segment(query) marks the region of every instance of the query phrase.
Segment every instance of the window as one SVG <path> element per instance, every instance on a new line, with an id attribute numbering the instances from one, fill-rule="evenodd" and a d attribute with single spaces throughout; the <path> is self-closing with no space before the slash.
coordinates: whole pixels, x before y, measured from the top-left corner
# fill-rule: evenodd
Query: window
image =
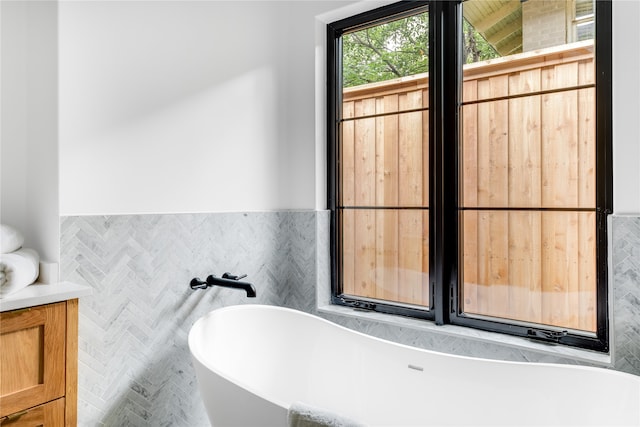
<path id="1" fill-rule="evenodd" d="M 568 44 L 565 31 L 543 31 L 550 22 L 568 22 L 566 2 L 475 1 L 471 2 L 431 1 L 400 2 L 328 25 L 328 202 L 331 212 L 332 303 L 353 307 L 427 319 L 439 324 L 455 324 L 602 351 L 608 351 L 606 214 L 611 213 L 611 3 L 591 2 L 597 38 Z M 533 40 L 546 34 L 546 40 Z"/>
<path id="2" fill-rule="evenodd" d="M 575 40 L 579 41 L 593 39 L 595 34 L 595 27 L 594 14 L 595 0 L 575 0 L 575 15 L 573 23 L 575 34 Z"/>

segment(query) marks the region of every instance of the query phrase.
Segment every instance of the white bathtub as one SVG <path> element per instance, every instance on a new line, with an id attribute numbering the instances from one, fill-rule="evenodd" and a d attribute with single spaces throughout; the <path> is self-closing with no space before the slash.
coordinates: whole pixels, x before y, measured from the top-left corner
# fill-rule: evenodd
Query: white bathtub
<path id="1" fill-rule="evenodd" d="M 287 409 L 296 400 L 373 426 L 485 425 L 576 426 L 640 426 L 640 377 L 605 369 L 547 364 L 506 362 L 447 355 L 397 344 L 352 331 L 315 316 L 298 311 L 270 306 L 245 305 L 228 307 L 213 311 L 197 321 L 190 331 L 189 342 L 201 394 L 213 426 L 286 426 Z"/>

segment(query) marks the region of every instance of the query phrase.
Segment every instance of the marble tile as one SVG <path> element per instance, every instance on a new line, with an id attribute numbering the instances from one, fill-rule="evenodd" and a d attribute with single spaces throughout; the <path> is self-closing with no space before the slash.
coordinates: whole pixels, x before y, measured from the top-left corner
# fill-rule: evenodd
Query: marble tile
<path id="1" fill-rule="evenodd" d="M 613 282 L 613 327 L 614 365 L 616 369 L 640 375 L 640 217 L 614 216 L 612 220 L 612 258 L 611 262 Z"/>
<path id="2" fill-rule="evenodd" d="M 187 345 L 188 330 L 196 319 L 213 309 L 234 304 L 255 303 L 285 305 L 310 309 L 315 306 L 315 212 L 270 212 L 266 213 L 242 213 L 64 217 L 61 221 L 61 275 L 63 279 L 92 286 L 93 294 L 80 301 L 79 362 L 79 425 L 206 426 L 208 422 L 200 399 Z M 246 274 L 257 290 L 257 298 L 250 299 L 240 290 L 216 288 L 192 291 L 188 285 L 192 277 L 204 278 L 209 274 L 221 275 L 226 271 Z"/>

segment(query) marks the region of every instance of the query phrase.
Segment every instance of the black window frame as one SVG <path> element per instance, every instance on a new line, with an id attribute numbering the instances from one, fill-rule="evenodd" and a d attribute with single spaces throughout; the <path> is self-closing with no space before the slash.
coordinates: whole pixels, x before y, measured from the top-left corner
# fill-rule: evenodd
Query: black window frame
<path id="1" fill-rule="evenodd" d="M 330 215 L 331 300 L 333 304 L 397 315 L 402 315 L 434 321 L 437 325 L 452 324 L 603 352 L 609 352 L 608 260 L 607 216 L 613 212 L 612 135 L 612 27 L 611 0 L 596 1 L 595 83 L 596 97 L 596 214 L 597 233 L 596 254 L 597 277 L 596 294 L 597 325 L 595 335 L 537 324 L 465 316 L 460 307 L 459 265 L 460 255 L 459 187 L 462 66 L 462 0 L 432 0 L 427 1 L 401 1 L 331 23 L 327 25 L 327 201 Z M 340 198 L 338 149 L 342 100 L 341 61 L 342 55 L 340 39 L 344 33 L 412 14 L 427 7 L 429 15 L 429 157 L 430 161 L 429 218 L 429 248 L 430 307 L 425 309 L 403 304 L 342 294 L 341 284 L 340 225 L 339 204 Z"/>

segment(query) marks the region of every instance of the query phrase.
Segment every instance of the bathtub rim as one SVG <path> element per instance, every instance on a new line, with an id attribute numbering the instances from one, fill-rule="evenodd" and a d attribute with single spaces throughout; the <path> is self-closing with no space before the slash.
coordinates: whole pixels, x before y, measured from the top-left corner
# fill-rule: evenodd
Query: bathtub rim
<path id="1" fill-rule="evenodd" d="M 223 372 L 208 361 L 202 352 L 194 351 L 197 347 L 195 335 L 198 325 L 202 324 L 215 315 L 227 312 L 261 310 L 286 313 L 290 315 L 303 316 L 320 322 L 330 327 L 361 337 L 366 340 L 371 340 L 409 350 L 414 351 L 466 360 L 480 361 L 484 363 L 494 363 L 514 365 L 528 365 L 560 367 L 568 369 L 589 371 L 594 370 L 605 370 L 610 375 L 631 378 L 640 385 L 640 376 L 612 369 L 600 367 L 544 362 L 532 362 L 514 361 L 467 356 L 441 352 L 408 345 L 373 336 L 341 325 L 314 314 L 287 307 L 263 304 L 237 304 L 211 310 L 196 320 L 189 331 L 188 338 L 188 345 L 192 357 L 212 372 L 228 381 L 237 385 L 250 393 L 282 408 L 287 411 L 292 402 L 287 402 L 267 396 L 249 384 Z"/>
<path id="2" fill-rule="evenodd" d="M 287 404 L 279 399 L 275 399 L 267 396 L 245 382 L 231 376 L 217 368 L 202 354 L 194 351 L 196 344 L 194 344 L 195 339 L 195 331 L 197 326 L 207 321 L 211 317 L 222 312 L 233 311 L 238 311 L 257 308 L 261 309 L 265 307 L 274 308 L 279 308 L 288 311 L 293 311 L 305 314 L 309 314 L 301 311 L 284 307 L 265 305 L 267 304 L 234 304 L 209 311 L 194 322 L 189 331 L 188 338 L 188 345 L 191 356 L 199 363 L 215 374 L 227 381 L 266 401 L 283 408 L 286 412 L 291 404 Z"/>

